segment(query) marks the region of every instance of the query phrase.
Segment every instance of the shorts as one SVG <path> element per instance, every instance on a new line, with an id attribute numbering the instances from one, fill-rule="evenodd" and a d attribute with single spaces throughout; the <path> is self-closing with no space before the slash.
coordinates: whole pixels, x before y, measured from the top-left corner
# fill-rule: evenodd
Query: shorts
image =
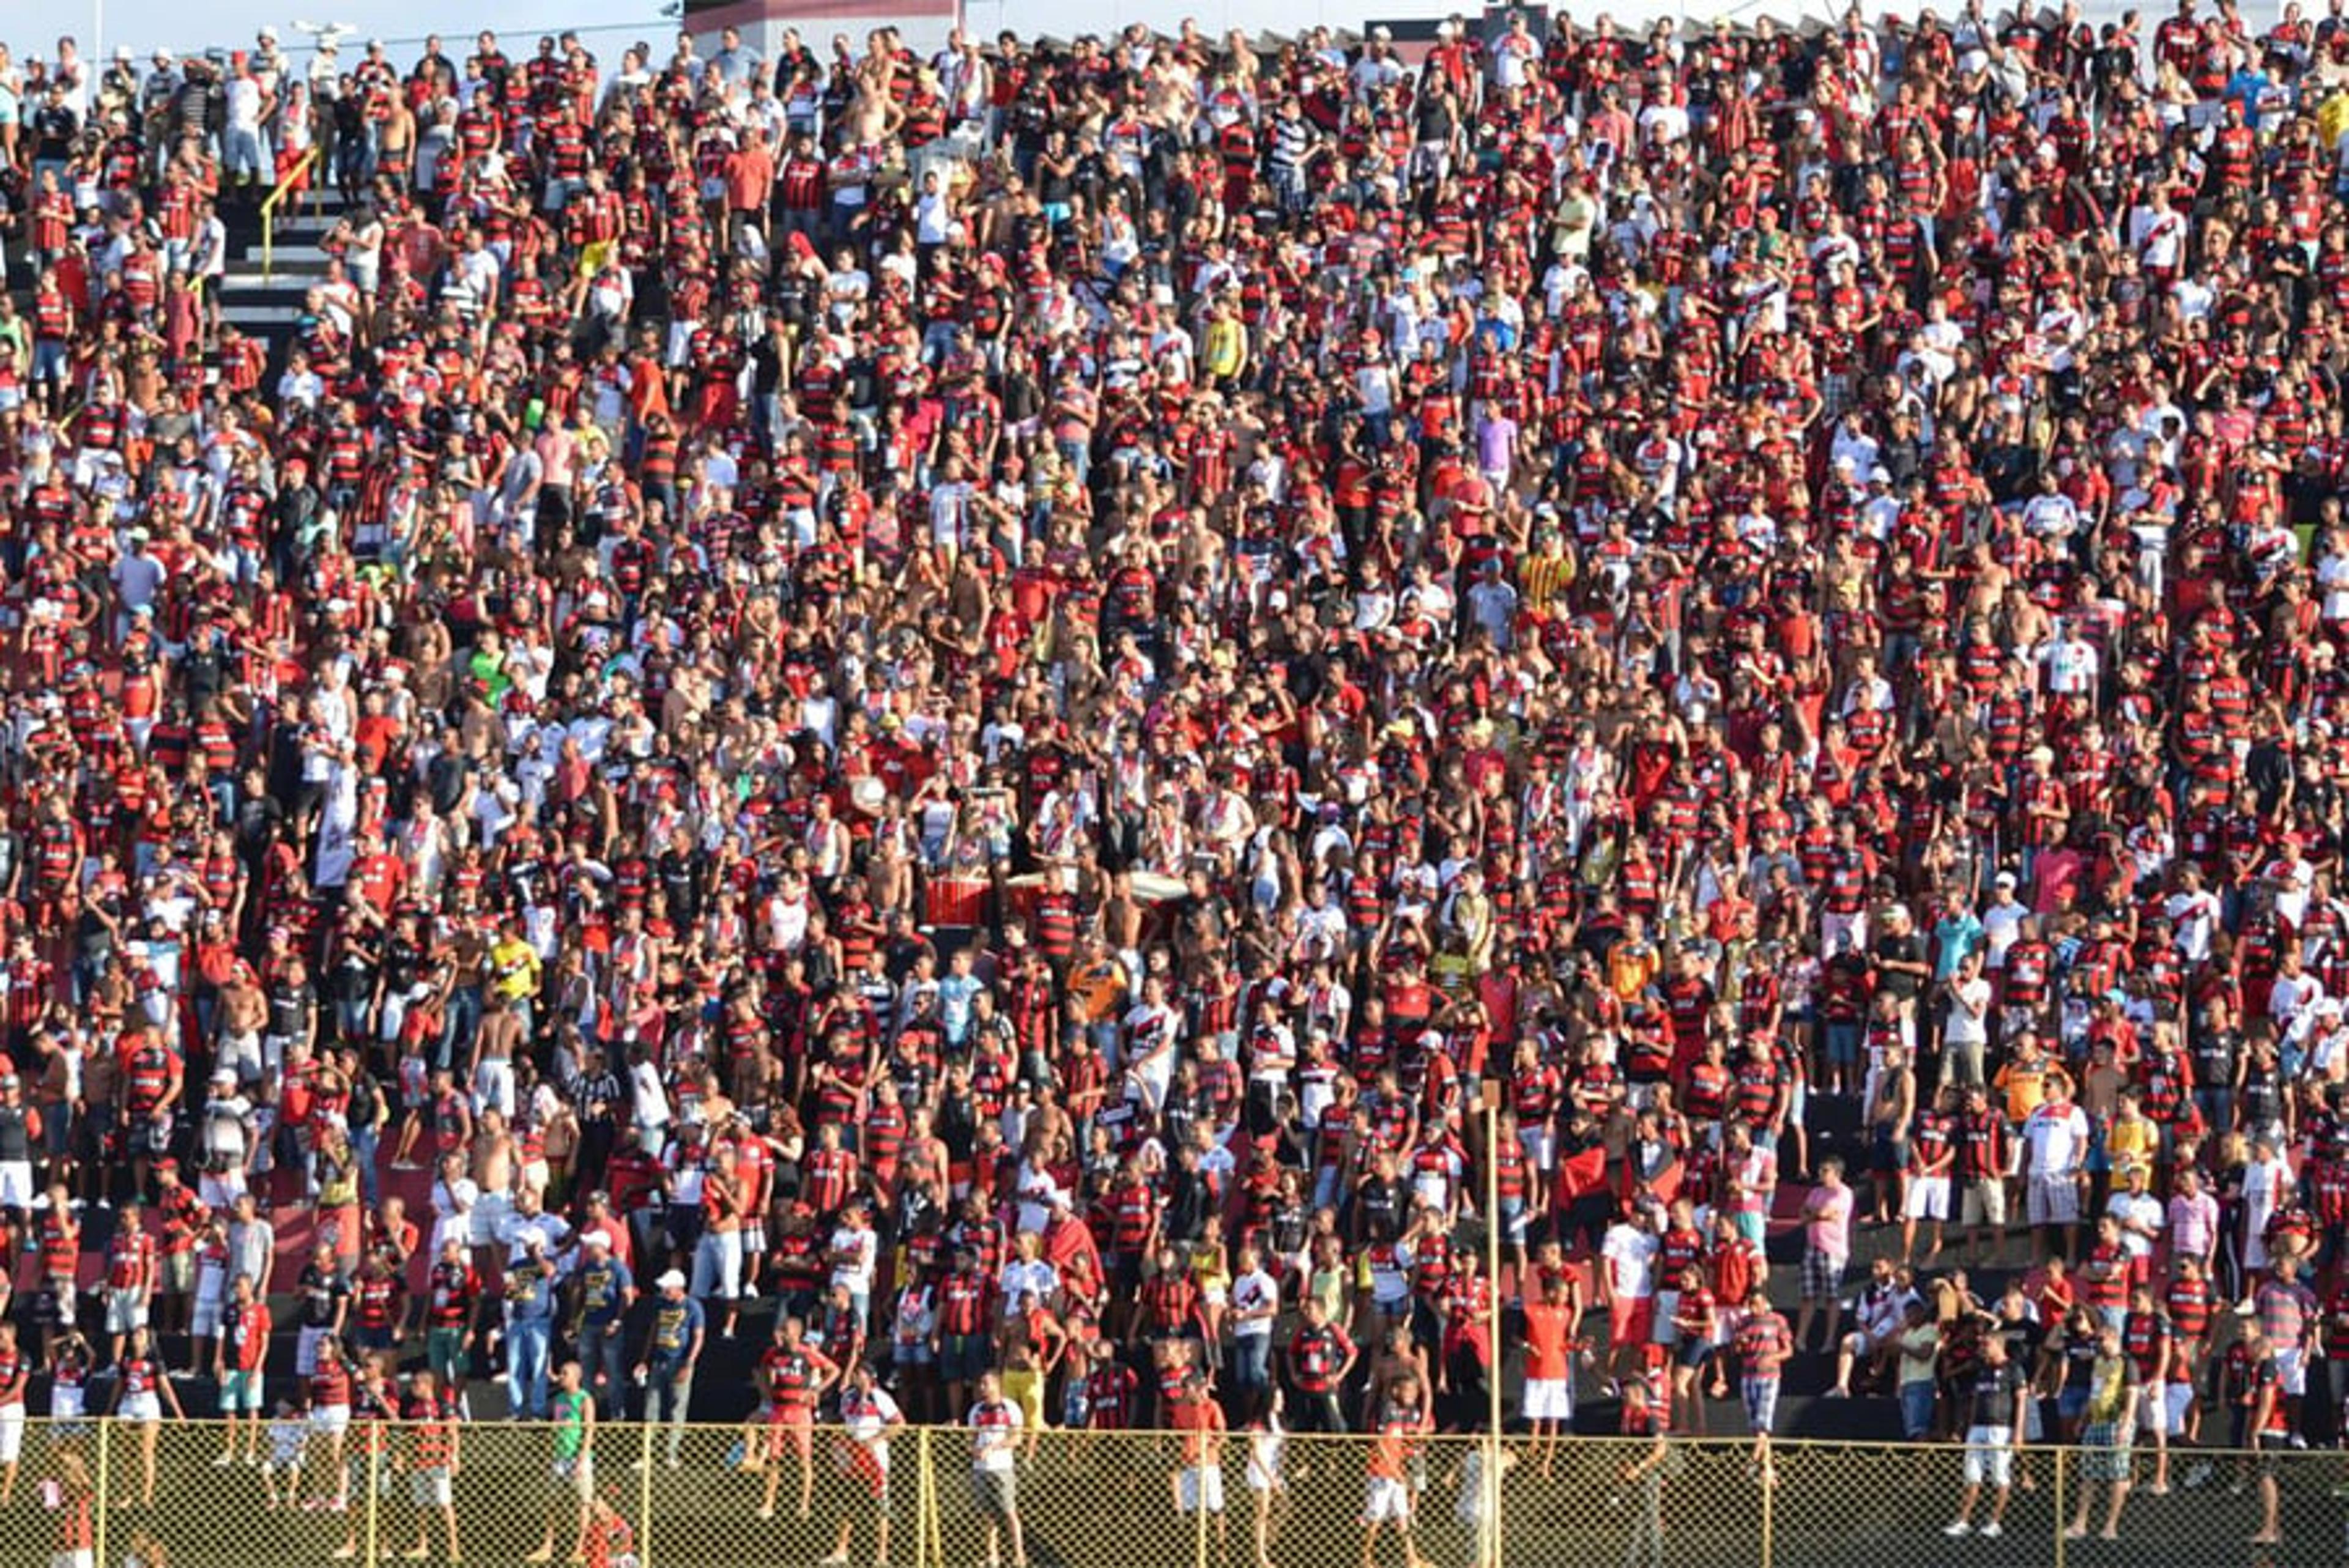
<path id="1" fill-rule="evenodd" d="M 503 1222 L 512 1212 L 512 1199 L 504 1193 L 483 1193 L 468 1213 L 470 1224 L 469 1243 L 474 1247 L 487 1247 L 497 1243 Z"/>
<path id="2" fill-rule="evenodd" d="M 1574 1419 L 1574 1386 L 1571 1378 L 1546 1378 L 1525 1382 L 1521 1415 L 1526 1420 L 1570 1422 Z"/>
<path id="3" fill-rule="evenodd" d="M 126 1395 L 122 1399 L 118 1412 L 121 1419 L 131 1422 L 156 1423 L 160 1421 L 162 1413 L 159 1396 L 152 1391 Z"/>
<path id="4" fill-rule="evenodd" d="M 1204 1511 L 1210 1513 L 1222 1513 L 1225 1506 L 1222 1473 L 1218 1466 L 1186 1466 L 1178 1476 L 1179 1512 L 1188 1516 Z"/>
<path id="5" fill-rule="evenodd" d="M 26 1423 L 25 1406 L 18 1404 L 0 1408 L 0 1464 L 13 1465 L 19 1462 Z"/>
<path id="6" fill-rule="evenodd" d="M 1964 1191 L 1962 1224 L 2002 1229 L 2007 1220 L 2005 1191 L 2002 1179 L 1998 1177 L 1968 1180 Z"/>
<path id="7" fill-rule="evenodd" d="M 164 1253 L 160 1262 L 159 1289 L 167 1295 L 186 1295 L 193 1289 L 195 1274 L 195 1259 L 191 1252 Z"/>
<path id="8" fill-rule="evenodd" d="M 1390 1522 L 1401 1524 L 1409 1523 L 1411 1517 L 1410 1491 L 1403 1481 L 1388 1477 L 1373 1477 L 1369 1480 L 1361 1521 L 1366 1525 Z"/>
<path id="9" fill-rule="evenodd" d="M 450 1506 L 454 1499 L 450 1474 L 445 1467 L 434 1467 L 417 1470 L 411 1476 L 411 1501 L 418 1509 L 431 1509 Z"/>
<path id="10" fill-rule="evenodd" d="M 2013 1453 L 2012 1427 L 1975 1425 L 1968 1428 L 1962 1470 L 1963 1483 L 1970 1486 L 1990 1485 L 2002 1491 L 2012 1485 Z"/>
<path id="11" fill-rule="evenodd" d="M 554 1461 L 550 1474 L 551 1491 L 558 1497 L 574 1498 L 582 1501 L 589 1501 L 594 1495 L 595 1477 L 592 1455 L 584 1453 L 569 1459 L 559 1459 Z"/>
<path id="12" fill-rule="evenodd" d="M 1609 1305 L 1610 1347 L 1649 1344 L 1652 1337 L 1654 1305 L 1651 1297 L 1629 1298 L 1618 1297 Z"/>
<path id="13" fill-rule="evenodd" d="M 1910 1221 L 1947 1222 L 1951 1215 L 1951 1178 L 1943 1175 L 1913 1177 L 1908 1184 L 1904 1207 L 1904 1217 Z"/>
<path id="14" fill-rule="evenodd" d="M 262 1371 L 231 1369 L 225 1373 L 221 1386 L 220 1407 L 223 1414 L 259 1413 L 264 1408 L 264 1375 Z"/>
<path id="15" fill-rule="evenodd" d="M 2030 1178 L 2026 1192 L 2026 1219 L 2032 1226 L 2076 1224 L 2080 1217 L 2078 1183 L 2068 1176 L 2050 1176 L 2035 1174 Z"/>
<path id="16" fill-rule="evenodd" d="M 981 1514 L 998 1520 L 1009 1520 L 1017 1509 L 1017 1483 L 1015 1472 L 1009 1469 L 1001 1470 L 973 1470 L 971 1480 L 971 1496 L 974 1506 Z"/>
<path id="17" fill-rule="evenodd" d="M 1755 1435 L 1767 1435 L 1773 1428 L 1781 1388 L 1781 1379 L 1772 1378 L 1745 1378 L 1742 1387 L 1743 1403 L 1746 1413 L 1749 1431 Z"/>
<path id="18" fill-rule="evenodd" d="M 105 1327 L 109 1334 L 125 1335 L 148 1326 L 150 1305 L 136 1290 L 109 1288 L 106 1299 Z"/>
<path id="19" fill-rule="evenodd" d="M 2307 1370 L 2304 1350 L 2298 1346 L 2288 1348 L 2278 1348 L 2272 1352 L 2277 1369 L 2279 1389 L 2283 1395 L 2295 1398 L 2304 1396 L 2307 1391 Z"/>
<path id="20" fill-rule="evenodd" d="M 938 1362 L 938 1376 L 947 1382 L 974 1382 L 988 1369 L 988 1342 L 984 1336 L 970 1335 L 949 1335 L 942 1336 Z"/>
<path id="21" fill-rule="evenodd" d="M 347 1405 L 316 1406 L 310 1413 L 310 1424 L 313 1430 L 323 1435 L 335 1436 L 347 1432 L 350 1425 L 351 1410 Z"/>
<path id="22" fill-rule="evenodd" d="M 2168 1435 L 2181 1438 L 2185 1432 L 2188 1413 L 2195 1396 L 2193 1384 L 2173 1381 L 2165 1385 L 2163 1395 L 2164 1419 Z"/>
<path id="23" fill-rule="evenodd" d="M 1651 1313 L 1652 1332 L 1650 1337 L 1652 1343 L 1669 1347 L 1678 1342 L 1676 1316 L 1681 1293 L 1677 1290 L 1659 1290 L 1655 1295 Z"/>
<path id="24" fill-rule="evenodd" d="M 2083 1477 L 2090 1480 L 2108 1482 L 2127 1481 L 2131 1479 L 2131 1422 L 2091 1422 L 2083 1429 L 2081 1439 Z"/>
<path id="25" fill-rule="evenodd" d="M 1806 1249 L 1801 1262 L 1801 1295 L 1803 1299 L 1812 1301 L 1832 1300 L 1840 1293 L 1849 1259 L 1816 1249 Z"/>
<path id="26" fill-rule="evenodd" d="M 1035 1370 L 1006 1370 L 1001 1375 L 1001 1391 L 1006 1400 L 1019 1407 L 1028 1430 L 1040 1429 L 1044 1425 L 1044 1380 Z"/>
<path id="27" fill-rule="evenodd" d="M 52 1553 L 49 1559 L 50 1568 L 94 1568 L 95 1561 L 94 1550 L 90 1548 L 78 1548 Z"/>
<path id="28" fill-rule="evenodd" d="M 0 1161 L 0 1209 L 23 1210 L 28 1209 L 36 1194 L 30 1161 Z"/>

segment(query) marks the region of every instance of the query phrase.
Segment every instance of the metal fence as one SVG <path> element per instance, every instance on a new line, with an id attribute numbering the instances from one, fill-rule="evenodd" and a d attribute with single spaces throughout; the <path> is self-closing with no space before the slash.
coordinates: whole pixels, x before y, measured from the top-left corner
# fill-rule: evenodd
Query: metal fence
<path id="1" fill-rule="evenodd" d="M 1776 1442 L 1763 1470 L 1743 1440 L 1671 1439 L 1660 1464 L 1653 1445 L 1628 1439 L 1569 1437 L 1546 1452 L 1526 1439 L 1428 1438 L 1407 1460 L 1400 1484 L 1377 1480 L 1371 1439 L 1229 1434 L 1210 1465 L 1188 1470 L 1178 1434 L 1041 1431 L 1021 1448 L 1011 1501 L 1027 1562 L 1041 1568 L 1298 1568 L 1362 1561 L 1371 1513 L 1407 1508 L 1411 1553 L 1387 1521 L 1371 1543 L 1373 1561 L 1495 1568 L 1572 1563 L 1643 1568 L 1884 1568 L 2338 1563 L 2344 1551 L 2349 1474 L 2339 1453 L 2177 1450 L 2168 1495 L 2130 1494 L 2114 1542 L 2100 1540 L 2110 1491 L 2094 1455 L 2054 1447 L 2023 1450 L 1995 1542 L 1981 1539 L 1993 1497 L 1985 1489 L 1967 1536 L 1949 1537 L 1962 1480 L 1962 1447 Z M 417 1473 L 409 1428 L 353 1429 L 336 1470 L 333 1435 L 296 1424 L 264 1430 L 254 1466 L 241 1433 L 226 1465 L 219 1423 L 30 1422 L 0 1512 L 0 1563 L 37 1564 L 86 1544 L 95 1563 L 165 1560 L 174 1568 L 450 1561 L 450 1519 L 468 1563 L 589 1563 L 626 1568 L 746 1568 L 880 1561 L 885 1517 L 888 1563 L 943 1568 L 1016 1561 L 1006 1520 L 983 1510 L 999 1497 L 973 1485 L 970 1436 L 956 1429 L 902 1429 L 891 1437 L 886 1486 L 842 1429 L 814 1429 L 803 1479 L 798 1442 L 764 1427 L 683 1429 L 672 1462 L 668 1430 L 629 1422 L 596 1431 L 584 1468 L 558 1466 L 554 1429 L 505 1423 L 465 1427 L 443 1513 L 437 1477 Z M 2263 1479 L 2274 1486 L 2281 1545 L 2260 1544 Z M 2086 1535 L 2066 1536 L 2087 1487 Z M 2151 1454 L 2138 1451 L 2134 1479 L 2149 1481 Z"/>

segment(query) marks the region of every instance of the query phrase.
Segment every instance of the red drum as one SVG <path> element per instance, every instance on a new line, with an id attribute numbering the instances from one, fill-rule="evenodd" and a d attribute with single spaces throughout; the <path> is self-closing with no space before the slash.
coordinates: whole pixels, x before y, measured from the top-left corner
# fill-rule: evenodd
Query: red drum
<path id="1" fill-rule="evenodd" d="M 926 890 L 926 920 L 931 928 L 977 926 L 984 922 L 988 882 L 985 878 L 936 877 L 930 880 Z"/>

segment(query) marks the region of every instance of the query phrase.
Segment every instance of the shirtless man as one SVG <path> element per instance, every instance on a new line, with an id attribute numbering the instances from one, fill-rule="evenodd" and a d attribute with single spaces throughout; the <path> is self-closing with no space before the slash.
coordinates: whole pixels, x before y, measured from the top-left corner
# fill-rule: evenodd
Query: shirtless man
<path id="1" fill-rule="evenodd" d="M 502 1230 L 512 1211 L 512 1192 L 515 1161 L 513 1140 L 503 1116 L 492 1109 L 481 1115 L 471 1145 L 468 1175 L 480 1194 L 471 1212 L 471 1233 L 468 1239 L 474 1268 L 487 1277 L 492 1271 L 498 1256 Z"/>
<path id="2" fill-rule="evenodd" d="M 509 1122 L 515 1112 L 516 1096 L 512 1062 L 517 1047 L 524 1044 L 522 1018 L 502 997 L 492 996 L 476 1034 L 468 1073 L 476 1116 L 485 1117 L 493 1111 Z"/>
<path id="3" fill-rule="evenodd" d="M 217 1063 L 236 1070 L 241 1087 L 257 1086 L 263 1076 L 262 1034 L 268 1018 L 268 999 L 249 964 L 239 962 L 218 993 L 218 1021 Z"/>

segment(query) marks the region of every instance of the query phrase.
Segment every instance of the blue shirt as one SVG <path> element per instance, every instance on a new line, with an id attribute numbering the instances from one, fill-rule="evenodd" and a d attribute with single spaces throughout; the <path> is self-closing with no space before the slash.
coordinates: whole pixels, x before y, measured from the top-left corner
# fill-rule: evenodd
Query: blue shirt
<path id="1" fill-rule="evenodd" d="M 606 1258 L 600 1264 L 584 1263 L 576 1273 L 581 1284 L 584 1321 L 599 1327 L 608 1327 L 617 1323 L 623 1315 L 625 1298 L 634 1281 L 626 1264 L 616 1258 Z"/>
<path id="2" fill-rule="evenodd" d="M 1986 939 L 1985 928 L 1975 914 L 1969 911 L 1954 916 L 1946 916 L 1935 925 L 1934 934 L 1936 945 L 1935 980 L 1947 980 L 1954 975 L 1964 957 L 1984 946 Z"/>
<path id="3" fill-rule="evenodd" d="M 664 1295 L 656 1301 L 647 1357 L 655 1366 L 671 1369 L 682 1365 L 703 1329 L 706 1318 L 700 1303 L 689 1295 L 674 1301 Z"/>

